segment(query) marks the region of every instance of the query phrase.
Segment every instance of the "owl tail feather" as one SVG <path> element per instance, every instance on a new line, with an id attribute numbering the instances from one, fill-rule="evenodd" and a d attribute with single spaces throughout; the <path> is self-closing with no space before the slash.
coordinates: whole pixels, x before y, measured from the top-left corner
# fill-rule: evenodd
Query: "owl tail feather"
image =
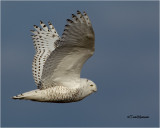
<path id="1" fill-rule="evenodd" d="M 37 90 L 34 90 L 20 94 L 16 96 L 13 96 L 12 99 L 22 99 L 31 100 L 33 98 L 31 97 L 35 97 L 34 96 L 38 91 L 40 89 L 35 89 Z"/>

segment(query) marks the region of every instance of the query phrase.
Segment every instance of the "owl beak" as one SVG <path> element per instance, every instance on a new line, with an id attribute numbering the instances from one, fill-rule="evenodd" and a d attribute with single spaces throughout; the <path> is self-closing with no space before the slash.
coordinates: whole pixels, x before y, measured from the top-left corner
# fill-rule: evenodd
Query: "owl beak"
<path id="1" fill-rule="evenodd" d="M 93 90 L 93 92 L 97 92 L 97 90 Z"/>

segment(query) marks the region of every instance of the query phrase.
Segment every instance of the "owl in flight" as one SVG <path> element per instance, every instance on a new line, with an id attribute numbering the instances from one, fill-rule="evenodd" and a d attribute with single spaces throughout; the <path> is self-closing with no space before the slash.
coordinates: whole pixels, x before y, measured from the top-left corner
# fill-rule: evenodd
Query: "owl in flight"
<path id="1" fill-rule="evenodd" d="M 72 20 L 67 19 L 67 25 L 65 25 L 65 28 L 61 38 L 60 38 L 53 25 L 48 21 L 49 29 L 41 20 L 40 22 L 41 28 L 35 25 L 34 26 L 35 30 L 30 31 L 35 35 L 32 35 L 34 45 L 36 52 L 32 65 L 32 70 L 34 79 L 38 89 L 23 93 L 13 97 L 13 99 L 22 99 L 43 102 L 64 103 L 80 101 L 97 90 L 96 84 L 90 80 L 84 78 L 80 78 L 80 74 L 83 64 L 93 55 L 95 48 L 95 37 L 93 29 L 89 18 L 84 11 L 83 14 L 79 11 L 77 11 L 77 15 L 72 14 Z"/>

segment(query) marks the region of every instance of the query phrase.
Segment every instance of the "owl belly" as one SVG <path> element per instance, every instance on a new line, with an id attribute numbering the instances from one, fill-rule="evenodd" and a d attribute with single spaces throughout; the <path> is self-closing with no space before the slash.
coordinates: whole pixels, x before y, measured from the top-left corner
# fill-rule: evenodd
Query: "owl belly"
<path id="1" fill-rule="evenodd" d="M 80 92 L 78 89 L 70 89 L 66 87 L 62 86 L 54 86 L 56 87 L 47 88 L 49 89 L 41 90 L 37 91 L 37 94 L 33 97 L 35 98 L 30 99 L 33 100 L 43 102 L 49 102 L 60 103 L 75 102 L 80 100 L 83 98 L 79 98 Z"/>

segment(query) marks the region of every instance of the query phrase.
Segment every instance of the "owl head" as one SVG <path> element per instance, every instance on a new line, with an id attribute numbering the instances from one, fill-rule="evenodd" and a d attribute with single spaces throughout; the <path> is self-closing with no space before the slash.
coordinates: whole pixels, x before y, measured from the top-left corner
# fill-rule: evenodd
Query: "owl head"
<path id="1" fill-rule="evenodd" d="M 97 86 L 96 85 L 93 81 L 86 79 L 82 78 L 84 79 L 81 79 L 81 85 L 80 85 L 83 90 L 82 93 L 83 96 L 85 97 L 97 91 Z"/>

